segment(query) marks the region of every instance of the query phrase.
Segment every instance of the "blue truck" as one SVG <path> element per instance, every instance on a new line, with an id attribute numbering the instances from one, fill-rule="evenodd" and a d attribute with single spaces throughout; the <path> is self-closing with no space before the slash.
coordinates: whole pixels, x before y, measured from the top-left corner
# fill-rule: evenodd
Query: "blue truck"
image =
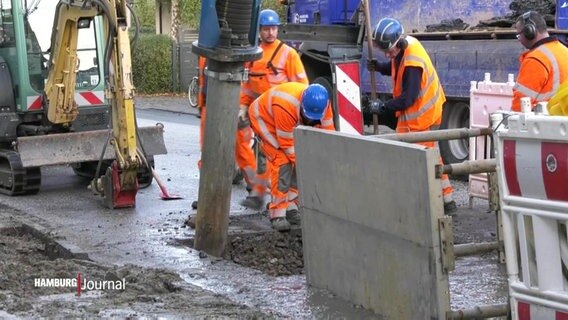
<path id="1" fill-rule="evenodd" d="M 465 28 L 461 30 L 426 32 L 427 26 L 440 23 L 444 20 L 460 19 L 469 26 L 477 26 L 480 21 L 500 17 L 512 16 L 511 0 L 423 0 L 369 0 L 371 27 L 384 17 L 393 17 L 402 22 L 406 33 L 420 40 L 429 53 L 436 67 L 447 98 L 443 114 L 441 129 L 469 127 L 469 104 L 471 81 L 483 81 L 485 73 L 491 73 L 491 81 L 506 82 L 510 73 L 516 76 L 519 66 L 519 56 L 524 49 L 516 38 L 514 27 Z M 287 0 L 287 24 L 281 28 L 280 37 L 291 43 L 299 50 L 310 81 L 323 84 L 330 90 L 334 90 L 334 77 L 332 63 L 352 59 L 360 61 L 361 103 L 364 111 L 369 100 L 371 89 L 370 73 L 365 69 L 365 62 L 368 56 L 364 27 L 364 11 L 359 0 Z M 467 159 L 469 154 L 468 139 L 440 141 L 440 152 L 445 163 L 456 163 Z M 568 37 L 568 0 L 558 0 L 554 28 L 549 28 L 549 33 L 556 36 L 566 44 Z M 391 79 L 377 74 L 377 96 L 388 100 L 392 88 Z M 382 53 L 374 49 L 373 56 L 381 62 L 385 59 Z M 364 112 L 365 124 L 370 123 L 371 116 Z M 395 119 L 381 119 L 387 124 Z"/>

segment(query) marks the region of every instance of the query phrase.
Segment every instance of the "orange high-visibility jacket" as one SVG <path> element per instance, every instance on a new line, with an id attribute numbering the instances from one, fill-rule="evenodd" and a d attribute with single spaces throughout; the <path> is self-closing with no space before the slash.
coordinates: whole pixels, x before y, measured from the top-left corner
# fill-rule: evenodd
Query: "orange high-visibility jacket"
<path id="1" fill-rule="evenodd" d="M 304 91 L 308 86 L 307 84 L 293 82 L 289 82 L 274 87 L 264 93 L 251 104 L 249 108 L 249 114 L 251 125 L 255 132 L 260 136 L 264 143 L 268 143 L 274 147 L 283 151 L 291 162 L 295 164 L 295 156 L 293 131 L 295 127 L 302 124 L 300 113 L 301 98 Z M 321 123 L 318 127 L 328 130 L 334 130 L 332 109 L 329 100 Z"/>
<path id="2" fill-rule="evenodd" d="M 513 89 L 512 111 L 521 111 L 520 100 L 523 97 L 530 97 L 533 107 L 536 103 L 548 101 L 558 89 L 561 84 L 568 79 L 568 64 L 566 61 L 568 58 L 568 48 L 554 38 L 546 38 L 550 39 L 537 47 L 523 53 L 520 57 L 520 67 L 517 81 Z"/>
<path id="3" fill-rule="evenodd" d="M 413 104 L 405 110 L 397 112 L 398 119 L 397 132 L 422 131 L 427 129 L 434 125 L 439 125 L 441 121 L 442 111 L 442 107 L 446 99 L 436 71 L 425 49 L 417 39 L 407 35 L 408 46 L 404 51 L 404 53 L 397 71 L 394 60 L 391 64 L 391 71 L 393 82 L 393 97 L 396 98 L 402 94 L 402 84 L 404 71 L 406 67 L 417 67 L 422 69 L 421 89 L 419 95 Z"/>
<path id="4" fill-rule="evenodd" d="M 206 98 L 207 82 L 207 78 L 204 73 L 207 64 L 207 60 L 205 57 L 199 56 L 198 61 L 198 83 L 199 87 L 198 102 L 198 108 L 202 108 L 206 106 Z"/>
<path id="5" fill-rule="evenodd" d="M 260 46 L 263 50 L 262 59 L 247 63 L 246 67 L 249 68 L 249 81 L 243 81 L 241 86 L 240 105 L 247 107 L 259 96 L 267 90 L 276 85 L 288 82 L 299 82 L 308 84 L 308 79 L 304 67 L 296 50 L 277 39 L 272 43 L 261 43 Z"/>

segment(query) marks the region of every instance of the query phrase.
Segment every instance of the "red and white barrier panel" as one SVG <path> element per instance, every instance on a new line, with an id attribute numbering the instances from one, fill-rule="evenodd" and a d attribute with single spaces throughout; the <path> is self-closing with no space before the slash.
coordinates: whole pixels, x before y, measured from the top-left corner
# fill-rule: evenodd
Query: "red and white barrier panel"
<path id="1" fill-rule="evenodd" d="M 537 305 L 532 305 L 528 303 L 522 302 L 519 301 L 517 306 L 518 320 L 546 320 L 548 319 L 553 320 L 568 320 L 568 313 Z"/>
<path id="2" fill-rule="evenodd" d="M 354 134 L 363 135 L 363 118 L 361 108 L 360 77 L 359 68 L 359 61 L 350 61 L 348 62 L 339 62 L 335 64 L 336 86 L 336 100 L 339 117 L 339 131 Z"/>
<path id="3" fill-rule="evenodd" d="M 87 91 L 83 92 L 77 92 L 73 95 L 78 106 L 88 106 L 99 105 L 104 104 L 105 99 L 104 95 L 104 91 Z M 27 108 L 29 111 L 40 110 L 42 109 L 42 96 L 27 96 Z"/>

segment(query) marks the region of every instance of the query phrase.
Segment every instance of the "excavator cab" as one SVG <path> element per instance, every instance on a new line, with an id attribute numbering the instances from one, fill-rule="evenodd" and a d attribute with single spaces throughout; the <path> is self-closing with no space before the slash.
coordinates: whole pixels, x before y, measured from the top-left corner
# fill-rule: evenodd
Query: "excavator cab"
<path id="1" fill-rule="evenodd" d="M 128 36 L 129 11 L 126 1 L 112 0 L 83 1 L 79 0 L 0 0 L 0 102 L 0 193 L 15 195 L 39 192 L 42 166 L 63 164 L 70 165 L 77 174 L 94 179 L 91 185 L 96 193 L 103 196 L 106 205 L 113 208 L 134 206 L 134 197 L 138 188 L 149 185 L 152 180 L 153 155 L 166 153 L 161 126 L 138 128 L 136 124 L 134 102 L 135 87 L 131 82 L 130 42 Z M 117 195 L 128 193 L 127 200 L 117 200 Z"/>

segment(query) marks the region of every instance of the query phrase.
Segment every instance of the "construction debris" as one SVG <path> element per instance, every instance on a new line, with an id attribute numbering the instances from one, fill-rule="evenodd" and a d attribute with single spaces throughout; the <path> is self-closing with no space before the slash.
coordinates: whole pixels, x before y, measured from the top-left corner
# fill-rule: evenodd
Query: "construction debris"
<path id="1" fill-rule="evenodd" d="M 494 17 L 490 19 L 480 21 L 477 25 L 471 27 L 460 19 L 444 19 L 438 24 L 426 25 L 426 32 L 445 32 L 454 31 L 475 30 L 491 28 L 512 28 L 514 25 L 518 17 L 528 11 L 535 11 L 541 13 L 544 17 L 549 27 L 554 27 L 555 23 L 556 3 L 554 0 L 516 0 L 511 2 L 509 9 L 511 9 L 511 13 L 509 15 Z"/>

